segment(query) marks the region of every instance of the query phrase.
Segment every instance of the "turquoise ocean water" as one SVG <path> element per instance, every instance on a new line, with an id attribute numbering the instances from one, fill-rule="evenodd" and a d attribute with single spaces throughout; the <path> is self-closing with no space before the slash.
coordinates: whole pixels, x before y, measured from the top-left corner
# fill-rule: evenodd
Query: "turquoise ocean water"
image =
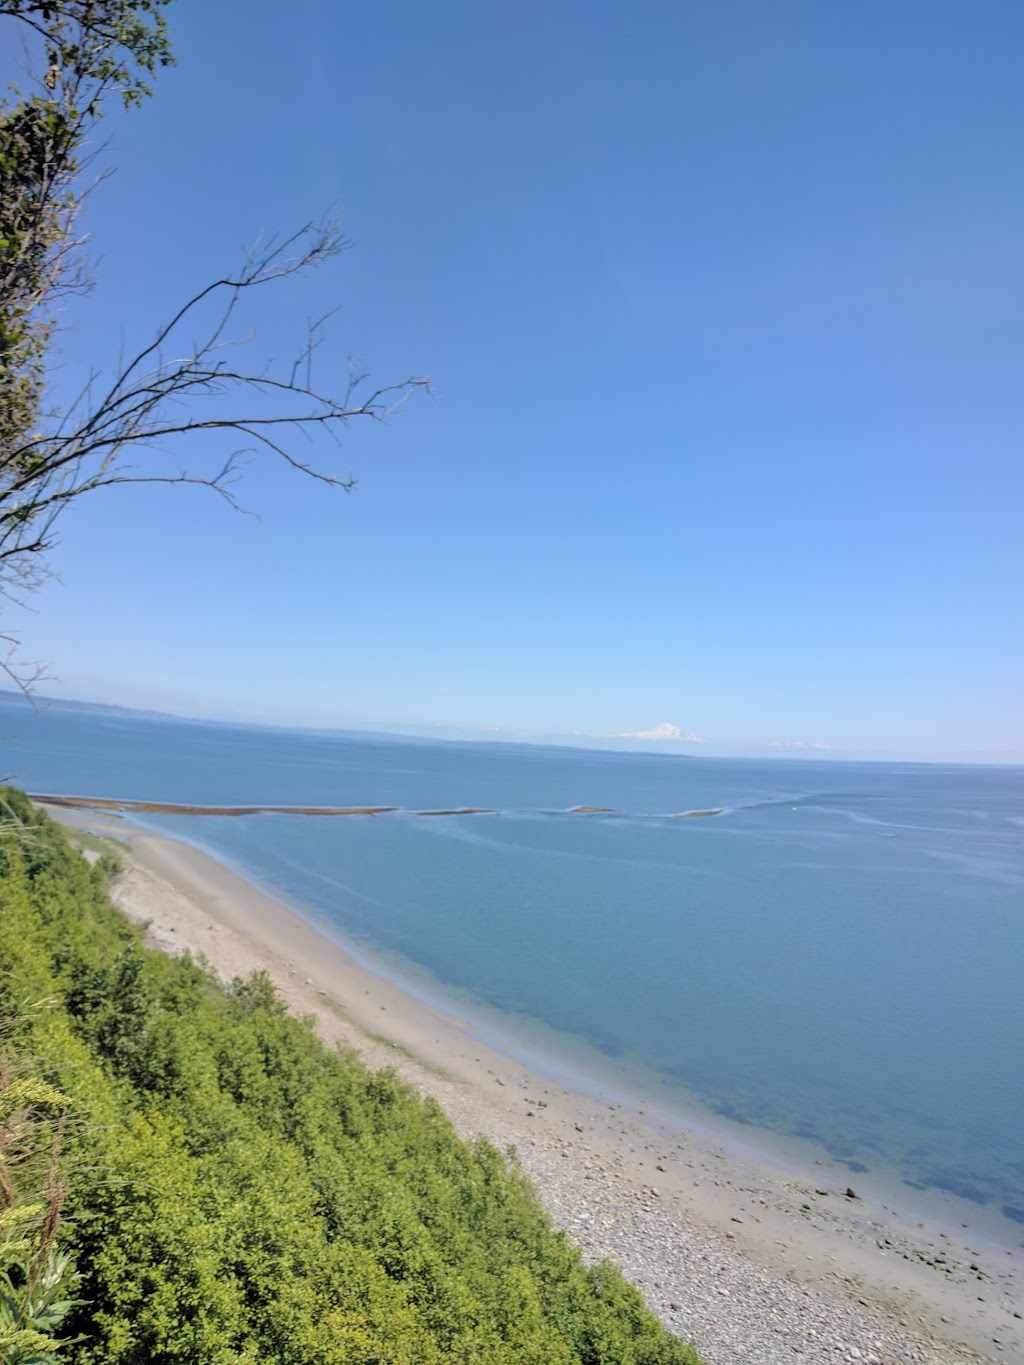
<path id="1" fill-rule="evenodd" d="M 443 743 L 179 722 L 58 704 L 35 714 L 22 701 L 0 697 L 0 769 L 28 790 L 204 804 L 397 805 L 401 813 L 375 818 L 146 816 L 147 826 L 198 844 L 396 970 L 504 1013 L 510 1038 L 536 1020 L 550 1049 L 582 1039 L 620 1072 L 648 1075 L 757 1132 L 804 1138 L 852 1171 L 878 1172 L 912 1190 L 949 1192 L 967 1200 L 996 1233 L 1020 1241 L 1024 1224 L 1024 769 L 962 766 L 700 759 L 501 745 Z M 493 806 L 498 814 L 423 819 L 416 809 Z M 614 806 L 615 815 L 571 815 L 576 805 Z M 678 812 L 721 807 L 714 818 L 677 819 Z"/>

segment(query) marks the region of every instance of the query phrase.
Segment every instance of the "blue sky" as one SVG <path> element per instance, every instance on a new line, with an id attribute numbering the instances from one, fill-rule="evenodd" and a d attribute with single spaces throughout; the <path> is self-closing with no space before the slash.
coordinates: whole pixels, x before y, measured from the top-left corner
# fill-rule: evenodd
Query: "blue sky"
<path id="1" fill-rule="evenodd" d="M 101 493 L 66 516 L 52 582 L 17 623 L 29 655 L 52 661 L 48 693 L 220 717 L 530 737 L 607 737 L 674 727 L 685 737 L 640 741 L 680 752 L 1024 757 L 1021 494 L 1024 334 L 1024 8 L 1004 2 L 606 3 L 602 0 L 382 0 L 374 4 L 177 0 L 168 11 L 178 62 L 143 109 L 104 121 L 113 176 L 97 189 L 85 216 L 97 262 L 95 291 L 66 312 L 59 383 L 143 340 L 193 288 L 233 265 L 258 232 L 287 229 L 331 205 L 342 212 L 353 250 L 310 280 L 265 293 L 254 313 L 254 356 L 287 357 L 308 315 L 341 303 L 320 358 L 322 379 L 355 359 L 382 381 L 429 373 L 435 397 L 414 399 L 385 427 L 352 427 L 339 468 L 360 480 L 352 496 L 337 495 L 260 462 L 240 492 L 259 519 L 237 516 L 202 492 L 140 488 Z"/>

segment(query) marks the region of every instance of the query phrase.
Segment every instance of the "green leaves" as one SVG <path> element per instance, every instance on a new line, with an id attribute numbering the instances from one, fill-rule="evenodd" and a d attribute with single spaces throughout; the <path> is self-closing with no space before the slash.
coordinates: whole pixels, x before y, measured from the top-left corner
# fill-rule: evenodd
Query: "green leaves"
<path id="1" fill-rule="evenodd" d="M 39 1274 L 35 1275 L 30 1256 L 18 1261 L 0 1256 L 0 1359 L 7 1365 L 50 1365 L 67 1359 L 61 1350 L 67 1343 L 56 1336 L 75 1305 L 74 1295 L 79 1281 L 69 1256 L 50 1251 Z"/>
<path id="2" fill-rule="evenodd" d="M 119 87 L 127 101 L 137 102 L 151 91 L 144 78 L 157 70 L 174 62 L 168 39 L 166 20 L 161 12 L 170 0 L 56 0 L 50 5 L 31 0 L 0 0 L 0 15 L 20 19 L 44 40 L 45 83 L 55 82 L 74 74 Z"/>
<path id="3" fill-rule="evenodd" d="M 150 91 L 149 76 L 172 61 L 162 9 L 168 0 L 0 0 L 0 18 L 21 24 L 36 67 L 31 93 L 12 92 L 12 99 L 0 103 L 0 529 L 0 545 L 26 546 L 36 554 L 46 542 L 33 540 L 29 529 L 41 510 L 39 491 L 60 474 L 54 467 L 52 446 L 32 436 L 43 414 L 44 362 L 54 332 L 53 305 L 62 294 L 82 289 L 85 279 L 72 230 L 80 199 L 75 193 L 79 156 L 107 99 L 118 95 L 126 105 L 138 104 Z"/>

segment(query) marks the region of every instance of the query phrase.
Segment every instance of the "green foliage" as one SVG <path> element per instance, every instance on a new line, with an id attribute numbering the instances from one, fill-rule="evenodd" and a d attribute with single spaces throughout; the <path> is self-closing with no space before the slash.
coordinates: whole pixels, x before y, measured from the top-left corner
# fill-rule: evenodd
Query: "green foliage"
<path id="1" fill-rule="evenodd" d="M 25 544 L 25 533 L 35 514 L 37 484 L 62 472 L 54 468 L 55 450 L 37 431 L 44 381 L 44 357 L 53 333 L 52 306 L 60 294 L 83 286 L 73 229 L 79 201 L 74 191 L 91 128 L 111 96 L 133 106 L 150 93 L 149 77 L 172 60 L 162 10 L 168 0 L 0 0 L 0 18 L 20 22 L 35 69 L 27 93 L 12 87 L 12 98 L 0 104 L 0 543 Z"/>
<path id="2" fill-rule="evenodd" d="M 49 64 L 44 84 L 54 90 L 68 71 L 119 93 L 127 106 L 138 102 L 152 91 L 146 80 L 158 68 L 172 61 L 162 10 L 169 0 L 0 0 L 0 15 L 19 19 L 44 41 Z"/>
<path id="3" fill-rule="evenodd" d="M 55 1249 L 65 1188 L 60 1175 L 61 1135 L 70 1097 L 32 1071 L 18 1071 L 5 1050 L 0 1050 L 0 1359 L 7 1365 L 38 1365 L 58 1359 L 61 1343 L 56 1334 L 72 1309 L 77 1277 L 71 1258 Z"/>
<path id="4" fill-rule="evenodd" d="M 6 1365 L 48 1365 L 66 1358 L 60 1348 L 67 1343 L 55 1336 L 76 1304 L 72 1296 L 79 1281 L 69 1256 L 51 1250 L 37 1269 L 30 1255 L 18 1261 L 0 1252 L 0 1357 Z"/>
<path id="5" fill-rule="evenodd" d="M 149 951 L 105 897 L 101 880 L 69 846 L 59 829 L 11 792 L 5 798 L 18 823 L 0 834 L 0 1017 L 50 1096 L 72 1094 L 84 1120 L 65 1139 L 69 1184 L 62 1246 L 74 1256 L 82 1283 L 64 1325 L 77 1338 L 60 1357 L 78 1365 L 230 1365 L 361 1365 L 466 1362 L 475 1365 L 696 1365 L 693 1350 L 664 1331 L 613 1265 L 587 1268 L 564 1235 L 553 1229 L 525 1178 L 492 1145 L 462 1143 L 435 1102 L 421 1099 L 390 1072 L 370 1073 L 356 1058 L 325 1049 L 307 1025 L 286 1013 L 263 975 L 222 987 L 203 963 Z M 47 997 L 62 1003 L 26 1014 L 23 1001 Z"/>

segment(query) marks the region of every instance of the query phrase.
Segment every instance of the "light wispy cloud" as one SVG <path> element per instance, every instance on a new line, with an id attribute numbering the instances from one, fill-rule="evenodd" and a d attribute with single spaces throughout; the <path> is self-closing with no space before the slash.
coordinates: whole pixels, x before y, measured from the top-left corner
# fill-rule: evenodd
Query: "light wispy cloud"
<path id="1" fill-rule="evenodd" d="M 667 721 L 650 729 L 633 732 L 625 732 L 614 735 L 613 738 L 655 741 L 666 741 L 701 744 L 709 742 L 693 732 L 685 732 L 678 726 Z"/>
<path id="2" fill-rule="evenodd" d="M 770 741 L 770 747 L 776 748 L 812 750 L 831 750 L 835 746 L 822 742 L 812 742 L 801 740 L 777 740 Z"/>

